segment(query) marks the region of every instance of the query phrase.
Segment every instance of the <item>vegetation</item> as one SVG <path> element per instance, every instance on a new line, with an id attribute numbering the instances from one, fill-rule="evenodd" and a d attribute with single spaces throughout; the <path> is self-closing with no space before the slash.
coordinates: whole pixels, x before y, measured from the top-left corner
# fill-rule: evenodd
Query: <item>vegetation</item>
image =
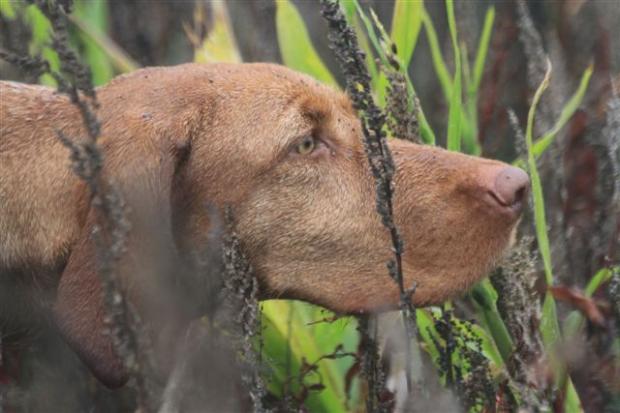
<path id="1" fill-rule="evenodd" d="M 266 407 L 324 412 L 365 411 L 369 399 L 376 398 L 375 411 L 390 411 L 398 401 L 379 384 L 369 385 L 368 378 L 384 374 L 377 359 L 374 367 L 380 372 L 369 372 L 364 357 L 376 357 L 374 346 L 384 349 L 389 335 L 376 334 L 376 326 L 405 325 L 408 317 L 416 323 L 416 337 L 405 342 L 407 360 L 392 361 L 392 366 L 399 366 L 413 385 L 410 403 L 449 397 L 464 410 L 475 412 L 528 410 L 578 412 L 584 410 L 562 347 L 601 324 L 610 329 L 609 360 L 616 372 L 620 371 L 620 340 L 608 321 L 601 321 L 598 302 L 591 297 L 620 276 L 620 267 L 611 260 L 600 266 L 582 291 L 565 288 L 554 271 L 544 192 L 554 188 L 545 188 L 539 172 L 540 161 L 580 107 L 595 68 L 591 65 L 583 72 L 580 83 L 548 130 L 537 128 L 537 116 L 553 72 L 550 61 L 545 61 L 546 70 L 533 96 L 525 124 L 513 122 L 516 146 L 525 148 L 512 162 L 527 169 L 532 181 L 530 212 L 522 224 L 535 239 L 523 237 L 510 258 L 488 279 L 480 283 L 462 300 L 439 307 L 417 308 L 413 314 L 398 314 L 359 320 L 354 317 L 340 317 L 324 309 L 301 302 L 277 300 L 260 303 L 260 333 L 256 344 L 264 384 L 270 395 Z M 427 145 L 444 145 L 447 149 L 479 156 L 483 151 L 480 140 L 480 92 L 485 80 L 489 50 L 496 28 L 494 6 L 488 7 L 475 48 L 460 39 L 454 1 L 444 1 L 451 49 L 443 50 L 435 25 L 423 1 L 395 0 L 389 32 L 372 9 L 352 0 L 339 4 L 348 24 L 354 29 L 365 57 L 374 99 L 389 118 L 383 130 L 390 138 L 408 134 Z M 108 37 L 107 1 L 75 0 L 73 13 L 69 16 L 71 43 L 91 70 L 93 84 L 102 85 L 116 74 L 134 70 L 139 65 Z M 276 31 L 283 63 L 337 88 L 339 75 L 331 72 L 318 54 L 295 3 L 288 0 L 276 1 Z M 185 30 L 195 48 L 196 62 L 239 61 L 241 56 L 225 3 L 214 1 L 210 35 L 202 36 L 188 25 Z M 36 5 L 0 0 L 0 12 L 5 20 L 22 19 L 32 31 L 29 53 L 47 60 L 51 72 L 60 71 L 60 61 L 52 41 L 53 27 Z M 416 95 L 416 77 L 408 70 L 422 41 L 426 41 L 447 111 L 443 129 L 432 128 L 425 110 L 427 104 Z M 42 84 L 55 85 L 56 81 L 48 72 L 38 79 Z M 558 311 L 558 300 L 571 303 L 570 311 Z M 607 407 L 613 412 L 620 408 L 618 395 Z M 533 288 L 542 267 L 541 288 Z M 412 362 L 414 371 L 402 367 Z M 520 15 L 526 27 L 528 15 Z"/>

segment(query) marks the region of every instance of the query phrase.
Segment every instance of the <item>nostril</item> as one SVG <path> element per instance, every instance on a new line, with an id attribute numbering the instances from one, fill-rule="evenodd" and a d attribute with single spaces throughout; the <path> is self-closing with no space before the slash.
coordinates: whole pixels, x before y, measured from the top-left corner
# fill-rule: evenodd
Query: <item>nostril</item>
<path id="1" fill-rule="evenodd" d="M 524 186 L 520 188 L 519 188 L 516 193 L 515 196 L 514 203 L 523 202 L 524 199 L 527 192 L 527 188 Z"/>
<path id="2" fill-rule="evenodd" d="M 522 169 L 510 166 L 503 169 L 499 172 L 496 178 L 493 193 L 498 202 L 505 206 L 512 206 L 523 202 L 529 189 L 530 180 L 528 176 Z"/>

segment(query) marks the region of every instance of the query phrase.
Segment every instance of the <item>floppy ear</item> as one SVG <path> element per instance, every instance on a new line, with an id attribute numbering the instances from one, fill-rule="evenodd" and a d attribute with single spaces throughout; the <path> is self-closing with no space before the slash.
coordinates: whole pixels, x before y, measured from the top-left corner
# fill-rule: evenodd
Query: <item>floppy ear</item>
<path id="1" fill-rule="evenodd" d="M 56 301 L 53 308 L 53 317 L 66 342 L 72 347 L 97 378 L 109 387 L 115 387 L 122 386 L 128 378 L 121 359 L 117 355 L 111 337 L 106 334 L 107 327 L 104 321 L 106 310 L 104 306 L 102 285 L 98 275 L 97 253 L 92 234 L 95 222 L 95 211 L 91 210 L 88 214 L 87 222 L 76 244 L 73 248 L 59 283 Z"/>
<path id="2" fill-rule="evenodd" d="M 113 266 L 127 298 L 139 312 L 140 317 L 147 325 L 153 322 L 164 325 L 174 325 L 177 318 L 175 303 L 173 273 L 178 267 L 178 258 L 172 228 L 171 188 L 178 159 L 174 145 L 160 139 L 146 139 L 142 136 L 133 140 L 122 139 L 126 146 L 115 143 L 117 147 L 107 147 L 105 152 L 107 156 L 103 173 L 104 181 L 112 182 L 118 189 L 126 204 L 127 217 L 131 227 L 126 244 L 126 250 L 118 261 Z M 98 271 L 98 261 L 100 257 L 93 234 L 94 226 L 106 219 L 96 205 L 91 205 L 79 238 L 72 248 L 66 267 L 61 277 L 53 310 L 53 317 L 63 336 L 97 378 L 110 387 L 123 385 L 127 378 L 127 374 L 120 359 L 117 355 L 105 321 L 106 310 L 102 286 Z"/>

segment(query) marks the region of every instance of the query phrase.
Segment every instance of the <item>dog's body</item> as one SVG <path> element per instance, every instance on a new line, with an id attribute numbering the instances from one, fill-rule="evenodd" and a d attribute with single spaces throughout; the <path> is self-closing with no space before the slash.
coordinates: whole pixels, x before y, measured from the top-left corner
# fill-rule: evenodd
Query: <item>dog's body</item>
<path id="1" fill-rule="evenodd" d="M 346 313 L 396 307 L 399 289 L 388 277 L 385 265 L 391 254 L 388 235 L 375 210 L 375 191 L 362 144 L 360 125 L 347 97 L 309 78 L 275 65 L 192 65 L 146 69 L 118 78 L 97 91 L 102 132 L 100 144 L 105 157 L 103 177 L 118 187 L 128 206 L 131 228 L 127 251 L 118 267 L 126 289 L 145 319 L 157 330 L 178 330 L 201 311 L 199 292 L 177 278 L 193 270 L 193 259 L 207 243 L 210 221 L 207 205 L 233 208 L 239 236 L 261 283 L 261 296 L 300 298 Z M 0 82 L 0 324 L 7 332 L 10 320 L 26 321 L 29 308 L 39 308 L 41 301 L 53 304 L 53 318 L 65 338 L 101 380 L 113 385 L 124 382 L 123 372 L 104 331 L 101 293 L 91 232 L 97 213 L 85 184 L 71 170 L 68 151 L 58 139 L 57 131 L 76 140 L 84 139 L 85 131 L 79 111 L 67 98 L 45 87 Z M 442 301 L 461 292 L 483 275 L 508 246 L 528 183 L 524 172 L 501 163 L 394 140 L 389 143 L 398 169 L 395 178 L 395 218 L 405 242 L 403 265 L 407 286 L 416 281 L 415 303 L 423 305 Z M 175 266 L 180 262 L 191 262 L 183 272 Z"/>

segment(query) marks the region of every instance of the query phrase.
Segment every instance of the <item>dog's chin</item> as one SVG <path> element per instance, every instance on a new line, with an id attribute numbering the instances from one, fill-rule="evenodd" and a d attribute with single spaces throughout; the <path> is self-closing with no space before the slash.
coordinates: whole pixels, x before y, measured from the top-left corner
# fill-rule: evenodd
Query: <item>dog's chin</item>
<path id="1" fill-rule="evenodd" d="M 503 261 L 509 256 L 513 248 L 517 243 L 517 229 L 520 222 L 520 218 L 512 228 L 508 236 L 508 239 L 505 245 L 490 263 L 486 271 L 488 273 L 500 266 Z"/>
<path id="2" fill-rule="evenodd" d="M 445 303 L 446 301 L 460 298 L 470 290 L 478 283 L 491 274 L 494 270 L 500 266 L 505 259 L 511 252 L 517 241 L 517 233 L 518 221 L 510 231 L 503 244 L 488 257 L 485 263 L 481 264 L 477 269 L 472 269 L 466 274 L 462 273 L 458 276 L 453 277 L 453 282 L 446 288 L 439 291 L 432 291 L 425 294 L 413 295 L 414 304 L 419 307 L 436 306 Z"/>

